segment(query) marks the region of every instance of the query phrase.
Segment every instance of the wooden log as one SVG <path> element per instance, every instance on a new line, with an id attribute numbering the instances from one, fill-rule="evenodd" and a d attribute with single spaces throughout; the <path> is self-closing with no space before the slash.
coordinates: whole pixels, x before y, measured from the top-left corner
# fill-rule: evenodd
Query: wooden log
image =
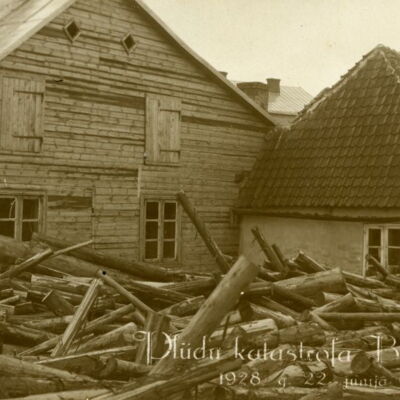
<path id="1" fill-rule="evenodd" d="M 221 271 L 224 274 L 228 272 L 231 266 L 226 259 L 215 241 L 212 237 L 208 229 L 200 217 L 197 211 L 188 198 L 184 191 L 180 191 L 177 195 L 177 199 L 196 228 L 199 234 L 203 240 L 211 255 L 215 260 Z"/>
<path id="2" fill-rule="evenodd" d="M 15 398 L 15 397 L 8 399 L 4 400 L 87 400 L 103 394 L 109 393 L 108 389 L 101 388 L 99 389 L 90 389 L 72 390 L 50 393 L 43 393 L 36 395 L 32 395 Z"/>
<path id="3" fill-rule="evenodd" d="M 99 376 L 103 379 L 117 379 L 128 380 L 134 377 L 138 377 L 142 376 L 146 374 L 151 370 L 151 366 L 144 365 L 139 363 L 122 360 L 115 358 L 109 358 L 106 363 L 105 367 L 101 370 Z"/>
<path id="4" fill-rule="evenodd" d="M 326 271 L 328 269 L 327 268 L 323 266 L 307 255 L 301 251 L 300 251 L 297 256 L 295 260 L 296 263 L 302 265 L 309 272 L 313 273 Z"/>
<path id="5" fill-rule="evenodd" d="M 42 301 L 49 292 L 49 289 L 50 288 L 35 284 L 31 284 L 27 292 L 27 297 L 28 299 L 37 303 L 41 303 Z M 57 290 L 57 294 L 67 300 L 70 304 L 74 305 L 78 305 L 82 302 L 83 296 L 65 292 Z"/>
<path id="6" fill-rule="evenodd" d="M 252 299 L 251 297 L 252 302 L 253 302 L 266 308 L 271 310 L 276 311 L 282 314 L 290 316 L 294 319 L 297 320 L 300 318 L 300 314 L 286 306 L 266 297 L 253 297 Z"/>
<path id="7" fill-rule="evenodd" d="M 383 376 L 387 378 L 391 384 L 396 386 L 400 386 L 400 378 L 382 365 L 373 358 L 372 357 L 370 358 L 372 373 L 375 374 L 380 374 L 377 376 Z"/>
<path id="8" fill-rule="evenodd" d="M 135 323 L 131 322 L 103 335 L 97 336 L 83 343 L 78 342 L 71 348 L 71 352 L 79 354 L 101 349 L 115 347 L 119 347 L 136 344 L 137 340 L 136 333 L 138 329 Z"/>
<path id="9" fill-rule="evenodd" d="M 328 323 L 324 320 L 314 311 L 309 311 L 308 314 L 309 312 L 310 319 L 316 323 L 323 329 L 326 331 L 337 331 L 337 329 L 335 327 Z"/>
<path id="10" fill-rule="evenodd" d="M 35 345 L 39 344 L 52 338 L 54 338 L 54 334 L 48 332 L 19 325 L 15 325 L 5 322 L 0 322 L 0 334 L 5 342 L 24 346 Z"/>
<path id="11" fill-rule="evenodd" d="M 376 259 L 372 256 L 368 254 L 367 258 L 383 277 L 384 282 L 389 285 L 399 288 L 400 286 L 400 279 L 395 276 L 394 276 L 388 272 L 386 268 Z"/>
<path id="12" fill-rule="evenodd" d="M 70 324 L 73 318 L 73 315 L 64 316 L 60 317 L 45 319 L 28 321 L 23 323 L 24 326 L 29 328 L 41 330 L 48 331 L 55 333 L 59 333 L 64 331 L 66 327 Z"/>
<path id="13" fill-rule="evenodd" d="M 313 311 L 318 314 L 320 313 L 333 312 L 348 310 L 354 308 L 356 304 L 353 296 L 350 292 L 344 296 L 342 296 L 332 302 L 329 303 L 314 309 Z"/>
<path id="14" fill-rule="evenodd" d="M 291 387 L 279 388 L 268 388 L 233 386 L 220 386 L 215 391 L 214 396 L 219 400 L 247 400 L 255 397 L 258 400 L 308 400 L 339 400 L 342 398 L 340 394 L 340 388 L 333 390 L 328 387 L 320 388 Z M 334 397 L 328 396 L 328 389 L 332 392 Z"/>
<path id="15" fill-rule="evenodd" d="M 183 316 L 190 315 L 196 312 L 204 302 L 205 300 L 204 296 L 197 296 L 180 302 L 170 306 L 160 311 L 162 313 L 168 315 L 173 315 L 182 317 Z"/>
<path id="16" fill-rule="evenodd" d="M 74 306 L 70 303 L 61 295 L 55 290 L 52 290 L 43 298 L 42 303 L 46 305 L 55 315 L 60 316 L 66 316 L 74 314 Z"/>
<path id="17" fill-rule="evenodd" d="M 316 306 L 316 302 L 314 300 L 296 293 L 281 286 L 272 284 L 272 296 L 274 297 L 278 297 L 278 298 L 292 301 L 296 304 L 308 308 Z"/>
<path id="18" fill-rule="evenodd" d="M 0 262 L 7 264 L 12 264 L 18 259 L 25 259 L 28 257 L 32 256 L 32 252 L 28 245 L 24 243 L 8 237 L 0 235 Z"/>
<path id="19" fill-rule="evenodd" d="M 258 274 L 258 267 L 248 262 L 245 257 L 240 256 L 238 260 L 224 277 L 218 286 L 208 298 L 177 339 L 177 348 L 179 349 L 183 343 L 189 344 L 193 348 L 202 342 L 203 338 L 211 334 L 225 316 L 236 304 L 241 293 Z M 150 374 L 171 374 L 182 360 L 176 360 L 171 357 L 165 357 L 153 368 Z"/>
<path id="20" fill-rule="evenodd" d="M 389 322 L 400 321 L 400 313 L 335 313 L 319 313 L 320 317 L 329 321 L 338 321 L 342 320 L 347 321 L 384 321 Z"/>
<path id="21" fill-rule="evenodd" d="M 264 335 L 268 333 L 277 331 L 277 325 L 271 318 L 265 318 L 260 320 L 237 324 L 223 329 L 219 329 L 213 332 L 210 336 L 208 346 L 211 347 L 219 345 L 224 337 L 224 336 L 228 336 L 234 334 L 232 333 L 240 332 L 240 336 L 246 341 L 251 341 L 253 337 L 259 337 Z"/>
<path id="22" fill-rule="evenodd" d="M 98 383 L 88 382 L 83 382 L 79 381 L 77 382 L 61 380 L 57 378 L 51 379 L 35 378 L 24 376 L 12 377 L 9 376 L 5 377 L 0 377 L 0 398 L 12 398 L 23 397 L 24 399 L 33 397 L 41 400 L 47 398 L 48 393 L 57 392 L 64 390 L 75 390 L 79 389 L 85 391 L 86 388 L 100 387 Z"/>
<path id="23" fill-rule="evenodd" d="M 152 299 L 154 301 L 159 301 L 164 304 L 174 304 L 191 298 L 193 296 L 168 289 L 160 287 L 155 287 L 139 282 L 130 281 L 128 285 L 124 285 L 125 288 L 138 296 Z"/>
<path id="24" fill-rule="evenodd" d="M 194 366 L 193 368 L 186 371 L 169 379 L 163 380 L 157 380 L 139 387 L 137 384 L 128 384 L 121 389 L 104 395 L 92 398 L 91 400 L 104 400 L 155 399 L 166 399 L 170 396 L 176 393 L 182 393 L 186 389 L 193 387 L 216 378 L 221 374 L 238 369 L 242 365 L 242 361 L 238 359 L 222 359 L 209 361 L 203 364 Z"/>
<path id="25" fill-rule="evenodd" d="M 369 356 L 363 351 L 359 351 L 355 352 L 351 352 L 349 356 L 344 359 L 339 359 L 333 356 L 329 363 L 331 368 L 335 375 L 345 377 L 364 374 L 366 372 L 371 368 L 372 363 Z"/>
<path id="26" fill-rule="evenodd" d="M 55 378 L 62 380 L 73 382 L 97 382 L 89 377 L 70 373 L 68 372 L 57 369 L 35 364 L 30 362 L 19 360 L 15 358 L 2 355 L 0 355 L 0 376 L 9 376 L 13 377 L 20 376 L 26 376 L 36 378 L 52 379 Z"/>
<path id="27" fill-rule="evenodd" d="M 14 290 L 11 288 L 7 288 L 9 289 L 0 290 L 0 299 L 4 299 L 10 297 L 14 295 Z"/>
<path id="28" fill-rule="evenodd" d="M 72 320 L 68 326 L 63 336 L 58 343 L 52 352 L 53 357 L 65 355 L 67 352 L 82 326 L 85 321 L 88 314 L 98 294 L 99 287 L 102 282 L 98 279 L 94 279 L 83 300 L 81 304 L 78 309 L 74 315 Z"/>
<path id="29" fill-rule="evenodd" d="M 26 270 L 36 265 L 49 258 L 53 253 L 52 249 L 48 249 L 40 253 L 36 254 L 23 262 L 10 268 L 6 271 L 0 274 L 0 280 L 6 279 L 13 278 L 17 276 Z"/>
<path id="30" fill-rule="evenodd" d="M 180 292 L 189 294 L 193 296 L 196 295 L 204 295 L 209 293 L 214 290 L 217 285 L 217 280 L 213 277 L 209 277 L 207 278 L 203 278 L 185 282 L 178 282 L 167 285 L 165 288 Z"/>
<path id="31" fill-rule="evenodd" d="M 177 275 L 176 272 L 170 271 L 157 265 L 128 260 L 114 255 L 111 256 L 88 248 L 82 248 L 77 250 L 71 251 L 71 255 L 87 262 L 108 268 L 113 268 L 123 272 L 152 280 L 167 281 L 167 282 L 171 280 Z M 34 234 L 33 240 L 37 240 L 55 248 L 61 248 L 71 246 L 72 244 L 65 241 L 61 241 L 52 237 L 42 235 Z"/>
<path id="32" fill-rule="evenodd" d="M 134 309 L 133 305 L 129 304 L 96 319 L 88 323 L 79 336 L 87 335 L 95 331 L 100 327 L 106 324 L 111 323 L 119 319 L 133 311 Z M 45 342 L 40 344 L 40 345 L 22 352 L 21 355 L 36 355 L 49 350 L 55 346 L 61 338 L 61 336 L 58 336 Z M 144 319 L 141 324 L 144 325 Z"/>
<path id="33" fill-rule="evenodd" d="M 3 298 L 5 299 L 0 300 L 0 306 L 1 304 L 5 304 L 12 305 L 18 303 L 20 300 L 20 296 L 18 295 L 14 295 L 7 298 Z"/>
<path id="34" fill-rule="evenodd" d="M 352 273 L 345 271 L 343 271 L 343 275 L 345 279 L 346 283 L 352 284 L 352 285 L 361 287 L 362 288 L 387 288 L 387 285 L 386 285 L 382 282 L 376 279 L 363 277 L 357 274 Z"/>
<path id="35" fill-rule="evenodd" d="M 323 291 L 331 292 L 346 293 L 345 283 L 342 272 L 339 268 L 330 270 L 283 280 L 274 283 L 274 285 L 287 289 L 304 296 L 312 296 L 316 292 L 325 292 Z"/>
<path id="36" fill-rule="evenodd" d="M 268 243 L 263 236 L 258 227 L 251 230 L 256 240 L 264 254 L 271 263 L 275 270 L 281 273 L 281 276 L 284 277 L 288 274 L 288 267 L 281 262 L 281 261 L 273 249 Z"/>
<path id="37" fill-rule="evenodd" d="M 400 367 L 400 346 L 394 347 L 384 348 L 380 348 L 379 343 L 377 338 L 377 344 L 374 350 L 367 352 L 368 356 L 373 358 L 379 362 L 383 366 L 390 369 L 393 368 Z"/>
<path id="38" fill-rule="evenodd" d="M 103 349 L 85 353 L 71 355 L 55 358 L 46 358 L 42 360 L 35 361 L 35 364 L 42 365 L 63 370 L 81 375 L 85 375 L 95 377 L 97 378 L 104 367 L 104 360 L 108 360 L 110 358 L 115 358 L 127 360 L 132 360 L 136 352 L 136 346 L 124 346 L 115 348 Z"/>
<path id="39" fill-rule="evenodd" d="M 281 313 L 276 311 L 270 310 L 269 308 L 256 304 L 250 302 L 242 303 L 241 301 L 241 312 L 243 312 L 245 316 L 245 319 L 254 320 L 269 318 L 275 321 L 278 328 L 283 328 L 291 326 L 297 324 L 296 320 L 292 317 Z"/>
<path id="40" fill-rule="evenodd" d="M 102 280 L 107 284 L 115 289 L 119 294 L 123 296 L 131 302 L 137 308 L 145 313 L 154 313 L 153 309 L 148 306 L 122 286 L 111 277 L 107 273 L 105 270 L 99 270 L 96 274 L 98 278 Z"/>
<path id="41" fill-rule="evenodd" d="M 275 331 L 262 336 L 263 337 L 254 337 L 251 343 L 253 347 L 263 347 L 266 342 L 269 348 L 273 348 L 278 346 L 281 344 L 299 344 L 313 346 L 323 345 L 326 341 L 326 336 L 324 331 L 316 323 L 300 323 L 300 324 Z"/>

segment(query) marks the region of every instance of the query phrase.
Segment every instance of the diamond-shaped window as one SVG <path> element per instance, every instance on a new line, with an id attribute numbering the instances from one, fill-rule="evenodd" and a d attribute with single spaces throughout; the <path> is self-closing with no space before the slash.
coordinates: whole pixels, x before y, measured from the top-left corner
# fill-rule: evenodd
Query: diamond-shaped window
<path id="1" fill-rule="evenodd" d="M 80 36 L 81 32 L 81 31 L 77 23 L 73 20 L 64 26 L 64 30 L 67 36 L 71 42 L 73 42 Z"/>
<path id="2" fill-rule="evenodd" d="M 126 36 L 125 35 L 121 41 L 124 48 L 127 53 L 129 54 L 133 51 L 137 44 L 132 34 L 130 33 L 129 32 Z"/>

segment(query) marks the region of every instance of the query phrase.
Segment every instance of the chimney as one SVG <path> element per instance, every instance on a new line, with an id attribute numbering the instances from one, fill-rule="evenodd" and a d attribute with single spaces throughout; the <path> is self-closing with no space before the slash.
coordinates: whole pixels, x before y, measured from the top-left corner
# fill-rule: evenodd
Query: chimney
<path id="1" fill-rule="evenodd" d="M 243 91 L 243 92 L 264 109 L 268 109 L 268 88 L 267 84 L 259 82 L 243 82 L 237 84 L 237 87 Z"/>
<path id="2" fill-rule="evenodd" d="M 274 93 L 280 93 L 280 79 L 272 78 L 268 78 L 267 80 L 268 90 L 269 92 Z"/>
<path id="3" fill-rule="evenodd" d="M 223 71 L 219 71 L 220 75 L 221 73 L 226 79 L 228 76 L 228 72 Z"/>

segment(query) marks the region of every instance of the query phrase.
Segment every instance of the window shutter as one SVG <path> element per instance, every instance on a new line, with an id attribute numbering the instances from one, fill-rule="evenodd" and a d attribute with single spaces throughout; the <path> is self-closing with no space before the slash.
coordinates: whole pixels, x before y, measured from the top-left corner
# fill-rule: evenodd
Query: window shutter
<path id="1" fill-rule="evenodd" d="M 181 101 L 178 99 L 154 96 L 148 96 L 146 102 L 146 145 L 147 161 L 151 163 L 170 164 L 175 164 L 179 163 L 180 159 L 181 146 L 180 141 L 181 119 Z"/>
<path id="2" fill-rule="evenodd" d="M 43 129 L 45 81 L 41 80 L 35 80 L 24 78 L 4 77 L 3 75 L 1 85 L 1 122 L 0 145 L 2 149 L 31 152 L 39 152 L 41 145 Z"/>

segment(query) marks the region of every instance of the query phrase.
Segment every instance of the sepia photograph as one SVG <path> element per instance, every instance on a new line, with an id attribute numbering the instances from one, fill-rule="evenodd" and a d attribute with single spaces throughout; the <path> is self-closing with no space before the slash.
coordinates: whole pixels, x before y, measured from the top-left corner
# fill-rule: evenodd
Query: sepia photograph
<path id="1" fill-rule="evenodd" d="M 0 0 L 0 400 L 400 400 L 400 0 Z"/>

